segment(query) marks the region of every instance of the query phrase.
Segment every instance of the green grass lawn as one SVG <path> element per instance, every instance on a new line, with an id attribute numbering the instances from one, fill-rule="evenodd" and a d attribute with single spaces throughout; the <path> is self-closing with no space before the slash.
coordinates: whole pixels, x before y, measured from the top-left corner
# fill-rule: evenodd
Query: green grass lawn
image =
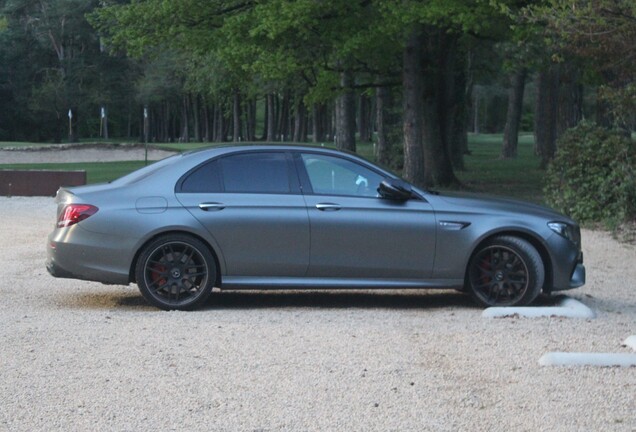
<path id="1" fill-rule="evenodd" d="M 457 176 L 467 189 L 475 192 L 514 197 L 539 203 L 544 200 L 541 191 L 544 173 L 539 167 L 539 159 L 533 154 L 533 135 L 521 135 L 519 141 L 519 156 L 512 160 L 504 160 L 499 157 L 503 139 L 502 134 L 484 134 L 476 135 L 470 134 L 469 139 L 469 147 L 471 154 L 465 156 L 466 170 L 456 172 Z M 71 170 L 86 170 L 89 183 L 108 182 L 143 166 L 144 161 L 133 161 L 131 162 L 105 162 L 50 164 L 26 164 L 0 165 L 0 169 L 48 169 Z M 183 151 L 220 144 L 202 143 L 164 143 L 151 145 L 156 148 L 177 151 Z M 373 160 L 373 145 L 369 143 L 357 143 L 358 153 L 369 160 Z M 34 145 L 31 143 L 0 143 L 0 147 L 12 147 Z M 333 147 L 333 143 L 324 143 L 325 147 Z"/>
<path id="2" fill-rule="evenodd" d="M 532 135 L 521 135 L 519 139 L 518 158 L 505 160 L 500 158 L 500 154 L 503 141 L 502 134 L 469 135 L 469 150 L 473 153 L 465 157 L 466 170 L 456 172 L 457 177 L 472 191 L 517 198 L 539 203 L 543 202 L 542 186 L 545 172 L 539 168 L 540 160 L 534 153 L 534 140 Z"/>

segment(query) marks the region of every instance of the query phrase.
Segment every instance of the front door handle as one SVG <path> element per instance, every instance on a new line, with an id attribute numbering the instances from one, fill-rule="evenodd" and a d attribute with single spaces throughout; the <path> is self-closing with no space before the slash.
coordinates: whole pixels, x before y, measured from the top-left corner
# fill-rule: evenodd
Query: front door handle
<path id="1" fill-rule="evenodd" d="M 341 207 L 339 204 L 331 203 L 319 203 L 314 206 L 319 210 L 324 211 L 337 211 L 341 209 Z"/>
<path id="2" fill-rule="evenodd" d="M 209 202 L 211 203 L 200 203 L 199 206 L 200 209 L 206 211 L 219 211 L 224 209 L 225 205 L 221 203 L 213 202 Z"/>

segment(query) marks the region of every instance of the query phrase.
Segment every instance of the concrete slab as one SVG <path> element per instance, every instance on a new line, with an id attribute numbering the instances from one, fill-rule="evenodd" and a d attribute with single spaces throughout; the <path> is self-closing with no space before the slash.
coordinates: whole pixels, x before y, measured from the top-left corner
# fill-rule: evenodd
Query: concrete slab
<path id="1" fill-rule="evenodd" d="M 538 363 L 543 366 L 586 366 L 609 367 L 636 367 L 636 354 L 626 353 L 578 353 L 556 352 L 551 352 L 542 356 Z"/>
<path id="2" fill-rule="evenodd" d="M 624 342 L 623 345 L 632 349 L 632 350 L 636 351 L 636 335 L 631 335 L 633 336 L 629 336 Z"/>
<path id="3" fill-rule="evenodd" d="M 560 317 L 586 319 L 592 319 L 596 318 L 596 313 L 584 304 L 572 298 L 564 296 L 557 306 L 541 307 L 493 307 L 485 309 L 482 313 L 482 317 L 487 318 L 497 318 L 517 316 L 532 318 L 543 317 L 552 317 L 550 316 Z"/>

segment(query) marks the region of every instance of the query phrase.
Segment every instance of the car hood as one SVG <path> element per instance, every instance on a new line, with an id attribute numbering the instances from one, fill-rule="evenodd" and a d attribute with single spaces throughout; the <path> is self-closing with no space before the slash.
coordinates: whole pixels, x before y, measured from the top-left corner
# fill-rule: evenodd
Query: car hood
<path id="1" fill-rule="evenodd" d="M 527 215 L 565 221 L 574 224 L 574 221 L 560 213 L 550 208 L 540 205 L 508 198 L 497 197 L 466 193 L 441 193 L 435 197 L 439 203 L 436 210 L 452 210 L 456 207 L 465 210 L 470 209 L 476 212 L 516 214 Z M 445 209 L 440 207 L 449 206 Z"/>

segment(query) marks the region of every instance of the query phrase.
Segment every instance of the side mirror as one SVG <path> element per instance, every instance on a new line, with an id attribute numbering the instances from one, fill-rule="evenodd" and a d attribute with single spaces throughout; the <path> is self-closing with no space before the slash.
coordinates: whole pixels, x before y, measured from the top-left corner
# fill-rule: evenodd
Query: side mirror
<path id="1" fill-rule="evenodd" d="M 392 200 L 401 201 L 405 201 L 413 197 L 411 185 L 403 181 L 398 179 L 386 178 L 380 184 L 377 190 L 381 198 Z"/>

